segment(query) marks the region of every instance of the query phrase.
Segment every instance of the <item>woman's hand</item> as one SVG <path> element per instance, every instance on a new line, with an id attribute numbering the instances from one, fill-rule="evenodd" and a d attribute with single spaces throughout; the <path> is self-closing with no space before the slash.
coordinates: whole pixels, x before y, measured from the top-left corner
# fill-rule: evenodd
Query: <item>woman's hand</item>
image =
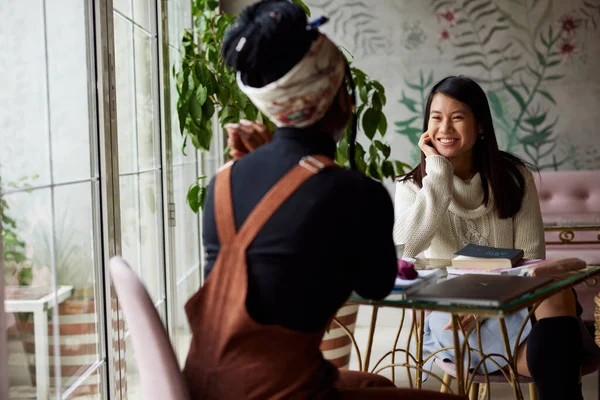
<path id="1" fill-rule="evenodd" d="M 474 326 L 476 320 L 476 316 L 473 314 L 468 314 L 466 315 L 462 315 L 458 317 L 459 323 L 463 330 L 466 332 L 472 327 Z M 452 317 L 449 322 L 445 325 L 443 329 L 446 330 L 453 330 Z"/>
<path id="2" fill-rule="evenodd" d="M 425 155 L 425 156 L 440 155 L 437 151 L 433 146 L 431 137 L 427 131 L 422 134 L 419 140 L 418 145 Z"/>
<path id="3" fill-rule="evenodd" d="M 239 159 L 248 153 L 269 142 L 272 138 L 272 134 L 264 124 L 258 121 L 254 122 L 242 119 L 238 124 L 229 123 L 224 126 L 228 135 L 228 141 L 227 141 L 231 157 L 235 159 Z"/>

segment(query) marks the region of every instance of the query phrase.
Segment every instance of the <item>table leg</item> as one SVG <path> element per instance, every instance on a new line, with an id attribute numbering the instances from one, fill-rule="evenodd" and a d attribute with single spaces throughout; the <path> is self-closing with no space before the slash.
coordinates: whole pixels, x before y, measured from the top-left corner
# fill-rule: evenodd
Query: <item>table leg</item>
<path id="1" fill-rule="evenodd" d="M 34 335 L 35 345 L 36 377 L 36 384 L 37 400 L 47 400 L 49 392 L 49 371 L 48 326 L 48 318 L 46 310 L 40 307 L 40 310 L 34 312 Z"/>
<path id="2" fill-rule="evenodd" d="M 508 335 L 507 329 L 504 318 L 499 317 L 500 326 L 508 361 L 510 366 L 510 375 L 512 380 L 511 384 L 513 392 L 515 399 L 519 400 L 523 400 L 523 395 L 521 391 L 520 386 L 518 379 L 518 374 L 516 371 L 516 364 L 510 348 L 510 343 Z"/>
<path id="3" fill-rule="evenodd" d="M 374 304 L 373 309 L 368 338 L 364 364 L 364 372 L 368 372 L 371 355 L 373 341 L 374 337 L 374 333 L 376 325 L 379 306 L 375 305 Z"/>
<path id="4" fill-rule="evenodd" d="M 458 396 L 465 396 L 465 387 L 464 383 L 463 370 L 464 366 L 462 358 L 462 350 L 460 344 L 459 338 L 459 334 L 461 327 L 459 321 L 459 316 L 456 314 L 452 314 L 453 335 L 454 345 L 455 360 L 456 372 L 456 376 L 458 388 Z"/>
<path id="5" fill-rule="evenodd" d="M 416 372 L 416 387 L 421 390 L 422 386 L 422 379 L 423 369 L 422 371 L 423 363 L 423 347 L 424 325 L 424 309 L 419 312 L 418 330 L 418 334 L 416 339 L 417 343 L 416 350 L 417 367 Z"/>

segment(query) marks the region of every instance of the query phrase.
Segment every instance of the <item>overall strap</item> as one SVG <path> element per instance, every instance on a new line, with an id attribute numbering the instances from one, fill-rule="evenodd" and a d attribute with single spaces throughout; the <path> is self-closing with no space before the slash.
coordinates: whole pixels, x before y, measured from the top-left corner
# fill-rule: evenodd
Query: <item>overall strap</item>
<path id="1" fill-rule="evenodd" d="M 269 219 L 290 196 L 309 178 L 317 174 L 325 168 L 330 167 L 335 165 L 334 161 L 327 157 L 321 155 L 303 157 L 297 166 L 293 168 L 276 183 L 259 202 L 250 214 L 240 229 L 236 239 L 241 248 L 246 249 L 254 239 L 260 230 Z"/>
<path id="2" fill-rule="evenodd" d="M 214 198 L 215 216 L 216 224 L 219 240 L 221 246 L 231 243 L 236 235 L 236 230 L 233 209 L 231 190 L 231 173 L 233 162 L 229 162 L 223 166 L 216 176 L 215 181 L 215 194 Z"/>

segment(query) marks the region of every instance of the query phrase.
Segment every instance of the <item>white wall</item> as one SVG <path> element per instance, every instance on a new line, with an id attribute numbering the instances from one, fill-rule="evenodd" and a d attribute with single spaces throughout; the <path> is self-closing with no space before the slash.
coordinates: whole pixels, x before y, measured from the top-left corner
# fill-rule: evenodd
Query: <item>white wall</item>
<path id="1" fill-rule="evenodd" d="M 392 157 L 413 164 L 417 159 L 415 136 L 412 141 L 406 134 L 398 134 L 395 123 L 417 117 L 410 126 L 422 131 L 421 95 L 408 85 L 420 84 L 421 72 L 426 80 L 431 72 L 433 83 L 448 75 L 464 74 L 472 77 L 482 84 L 487 93 L 493 92 L 498 101 L 499 107 L 510 127 L 505 129 L 498 113 L 494 113 L 495 128 L 502 148 L 515 153 L 543 168 L 574 169 L 600 169 L 600 137 L 595 116 L 600 105 L 600 2 L 579 0 L 567 1 L 546 0 L 513 2 L 502 0 L 445 1 L 441 0 L 358 0 L 350 2 L 343 0 L 306 0 L 314 16 L 327 15 L 331 21 L 321 29 L 353 54 L 355 64 L 384 85 L 387 93 L 387 105 L 384 110 L 388 120 L 387 140 L 392 146 Z M 544 145 L 540 136 L 531 137 L 522 126 L 511 135 L 513 125 L 523 109 L 503 84 L 503 80 L 516 89 L 527 103 L 529 91 L 535 91 L 522 119 L 546 113 L 546 120 L 537 127 L 538 131 L 554 122 Z M 560 33 L 560 38 L 550 49 L 558 53 L 563 42 L 576 45 L 576 52 L 568 57 L 553 56 L 544 72 L 545 79 L 536 86 L 537 79 L 529 72 L 527 66 L 539 71 L 543 68 L 533 47 L 545 54 L 541 33 L 546 37 L 551 27 L 554 36 Z M 571 16 L 577 27 L 570 33 L 564 30 L 560 22 Z M 400 101 L 404 95 L 417 102 L 415 113 Z M 550 152 L 546 157 L 536 157 L 535 146 Z M 556 102 L 549 101 L 548 93 Z M 448 32 L 447 40 L 441 35 Z M 466 11 L 462 6 L 467 3 Z"/>

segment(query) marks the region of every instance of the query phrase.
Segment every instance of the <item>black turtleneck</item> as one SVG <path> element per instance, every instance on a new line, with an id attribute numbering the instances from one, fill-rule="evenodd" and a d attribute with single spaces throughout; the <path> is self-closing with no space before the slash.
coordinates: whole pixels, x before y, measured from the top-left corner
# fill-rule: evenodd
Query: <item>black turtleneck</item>
<path id="1" fill-rule="evenodd" d="M 377 299 L 384 297 L 391 291 L 397 271 L 395 252 L 392 236 L 394 217 L 393 207 L 389 194 L 381 184 L 359 173 L 339 168 L 330 168 L 309 179 L 281 207 L 265 225 L 249 248 L 247 254 L 249 283 L 247 305 L 250 315 L 260 323 L 281 325 L 291 329 L 310 332 L 320 330 L 354 290 L 363 297 Z M 322 154 L 334 158 L 335 144 L 332 138 L 313 129 L 279 128 L 272 142 L 245 156 L 232 167 L 232 194 L 235 220 L 238 229 L 265 193 L 306 155 Z M 207 258 L 205 277 L 209 274 L 219 250 L 219 243 L 214 214 L 213 180 L 209 187 L 203 216 L 203 237 Z"/>

